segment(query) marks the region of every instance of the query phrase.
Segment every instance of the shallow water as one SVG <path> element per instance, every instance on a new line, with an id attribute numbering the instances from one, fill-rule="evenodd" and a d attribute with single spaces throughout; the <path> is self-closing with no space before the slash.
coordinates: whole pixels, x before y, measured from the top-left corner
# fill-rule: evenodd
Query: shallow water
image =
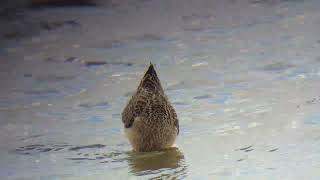
<path id="1" fill-rule="evenodd" d="M 103 3 L 96 7 L 73 7 L 26 9 L 22 11 L 24 20 L 13 18 L 17 26 L 3 20 L 15 33 L 8 35 L 4 28 L 0 31 L 7 36 L 2 36 L 0 54 L 0 175 L 2 179 L 145 179 L 153 178 L 188 179 L 317 179 L 320 175 L 320 111 L 320 71 L 319 2 L 315 0 L 265 0 L 247 1 L 243 0 L 217 1 L 137 1 L 131 0 L 112 7 Z M 176 148 L 161 152 L 143 153 L 133 153 L 123 132 L 121 112 L 127 101 L 136 88 L 150 61 L 154 63 L 163 86 L 179 117 L 181 129 Z M 20 26 L 29 28 L 28 34 Z"/>

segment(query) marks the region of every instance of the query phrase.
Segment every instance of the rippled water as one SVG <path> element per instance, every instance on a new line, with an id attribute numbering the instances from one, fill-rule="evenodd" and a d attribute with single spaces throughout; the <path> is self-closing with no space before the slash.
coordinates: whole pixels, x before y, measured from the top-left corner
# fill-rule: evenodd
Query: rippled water
<path id="1" fill-rule="evenodd" d="M 20 28 L 5 21 L 14 33 L 3 36 L 0 52 L 0 175 L 2 179 L 146 179 L 154 178 L 173 179 L 318 179 L 320 164 L 320 92 L 320 71 L 319 2 L 315 0 L 256 0 L 204 1 L 130 1 L 111 7 L 106 5 L 91 7 L 25 9 L 23 21 L 13 18 L 15 22 L 31 29 L 26 35 Z M 150 60 L 154 63 L 163 86 L 179 117 L 181 129 L 176 148 L 153 153 L 133 153 L 124 134 L 121 119 L 121 111 L 137 86 Z"/>

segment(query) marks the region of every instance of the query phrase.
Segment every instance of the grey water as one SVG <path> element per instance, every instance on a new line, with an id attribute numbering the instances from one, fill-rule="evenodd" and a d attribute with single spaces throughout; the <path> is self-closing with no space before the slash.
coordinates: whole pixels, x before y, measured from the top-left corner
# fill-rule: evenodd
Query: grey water
<path id="1" fill-rule="evenodd" d="M 320 2 L 316 0 L 203 0 L 149 1 L 130 0 L 114 2 L 113 6 L 103 0 L 96 6 L 23 8 L 1 17 L 0 69 L 0 178 L 9 180 L 63 179 L 201 179 L 318 179 L 320 175 L 320 40 Z M 154 64 L 165 91 L 177 112 L 181 129 L 175 148 L 163 151 L 147 153 L 133 153 L 125 136 L 121 119 L 121 113 L 127 101 L 135 90 L 150 61 Z"/>

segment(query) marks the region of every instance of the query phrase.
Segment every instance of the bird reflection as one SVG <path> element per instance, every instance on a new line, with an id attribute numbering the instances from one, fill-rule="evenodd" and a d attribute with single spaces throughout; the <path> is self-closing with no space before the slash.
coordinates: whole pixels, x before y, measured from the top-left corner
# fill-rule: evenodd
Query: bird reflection
<path id="1" fill-rule="evenodd" d="M 164 169 L 168 169 L 175 170 L 178 172 L 184 171 L 186 170 L 184 162 L 184 156 L 181 151 L 178 150 L 178 148 L 171 148 L 165 150 L 153 152 L 141 153 L 133 153 L 135 152 L 130 153 L 128 160 L 128 163 L 131 169 L 131 172 L 135 174 L 136 175 L 140 175 L 153 174 Z"/>

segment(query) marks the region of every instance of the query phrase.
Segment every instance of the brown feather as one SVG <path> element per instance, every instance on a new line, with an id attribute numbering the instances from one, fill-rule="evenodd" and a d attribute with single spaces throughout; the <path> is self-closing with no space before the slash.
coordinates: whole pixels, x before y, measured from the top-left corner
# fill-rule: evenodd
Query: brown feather
<path id="1" fill-rule="evenodd" d="M 173 144 L 177 134 L 179 133 L 179 124 L 176 113 L 166 96 L 156 72 L 152 64 L 151 63 L 139 85 L 136 92 L 129 101 L 122 113 L 122 120 L 127 131 L 131 131 L 127 135 L 135 151 L 148 151 L 157 150 L 169 147 Z"/>

